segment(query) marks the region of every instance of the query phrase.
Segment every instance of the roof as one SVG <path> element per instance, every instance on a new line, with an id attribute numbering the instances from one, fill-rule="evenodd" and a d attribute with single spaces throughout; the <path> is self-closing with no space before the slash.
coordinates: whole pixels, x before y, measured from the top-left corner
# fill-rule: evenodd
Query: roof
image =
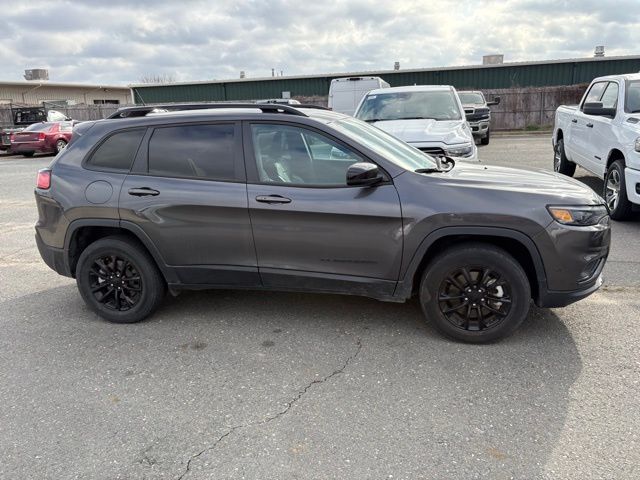
<path id="1" fill-rule="evenodd" d="M 592 57 L 520 62 L 507 62 L 499 64 L 495 64 L 485 65 L 479 64 L 459 66 L 444 66 L 412 69 L 363 71 L 355 72 L 346 72 L 304 75 L 265 77 L 250 77 L 220 80 L 189 81 L 187 82 L 175 82 L 159 84 L 130 84 L 130 88 L 143 88 L 162 87 L 166 86 L 242 83 L 261 81 L 276 81 L 302 79 L 309 79 L 323 77 L 331 77 L 340 78 L 364 76 L 376 76 L 403 73 L 413 73 L 448 70 L 491 69 L 518 66 L 559 64 L 570 62 L 583 63 L 599 62 L 617 60 L 640 60 L 640 55 L 628 55 L 626 56 Z"/>
<path id="2" fill-rule="evenodd" d="M 624 74 L 612 75 L 608 75 L 595 78 L 598 80 L 601 79 L 622 79 L 630 81 L 639 80 L 640 80 L 640 72 L 636 73 Z"/>
<path id="3" fill-rule="evenodd" d="M 131 89 L 125 85 L 101 85 L 91 84 L 69 83 L 63 83 L 44 81 L 0 81 L 0 86 L 9 86 L 24 87 L 28 88 L 33 87 L 48 87 L 69 88 L 90 89 L 127 90 Z"/>
<path id="4" fill-rule="evenodd" d="M 384 88 L 372 90 L 368 93 L 369 95 L 374 94 L 384 94 L 397 92 L 428 91 L 448 91 L 452 89 L 452 87 L 448 85 L 416 85 L 412 86 L 405 86 Z"/>

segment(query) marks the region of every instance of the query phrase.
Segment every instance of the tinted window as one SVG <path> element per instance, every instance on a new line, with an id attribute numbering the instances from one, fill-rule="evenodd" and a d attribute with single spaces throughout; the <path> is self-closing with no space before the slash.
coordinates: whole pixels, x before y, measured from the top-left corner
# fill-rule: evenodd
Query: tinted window
<path id="1" fill-rule="evenodd" d="M 223 125 L 191 125 L 160 128 L 155 130 L 151 138 L 149 146 L 149 174 L 153 175 L 186 178 L 199 178 L 213 180 L 235 180 L 234 141 L 234 125 L 230 124 Z"/>
<path id="2" fill-rule="evenodd" d="M 598 82 L 591 87 L 588 94 L 585 99 L 584 103 L 599 102 L 606 85 L 607 87 L 607 82 Z"/>
<path id="3" fill-rule="evenodd" d="M 627 84 L 626 112 L 636 113 L 640 113 L 640 81 L 634 81 Z"/>
<path id="4" fill-rule="evenodd" d="M 261 182 L 303 185 L 346 186 L 346 172 L 351 164 L 364 161 L 359 155 L 325 136 L 305 129 L 281 125 L 253 124 L 252 129 L 252 134 L 256 157 L 258 175 Z"/>
<path id="5" fill-rule="evenodd" d="M 603 108 L 614 108 L 617 106 L 618 90 L 618 84 L 614 82 L 610 82 L 600 100 L 603 104 Z"/>
<path id="6" fill-rule="evenodd" d="M 145 131 L 144 129 L 138 129 L 117 133 L 109 137 L 101 144 L 88 161 L 87 164 L 94 168 L 124 171 L 129 171 L 138 148 Z"/>

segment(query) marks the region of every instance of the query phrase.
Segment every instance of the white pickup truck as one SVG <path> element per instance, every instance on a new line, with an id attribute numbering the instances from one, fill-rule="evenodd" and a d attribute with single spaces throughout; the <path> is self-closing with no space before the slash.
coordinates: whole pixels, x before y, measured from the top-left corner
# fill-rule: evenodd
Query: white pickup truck
<path id="1" fill-rule="evenodd" d="M 603 196 L 608 206 L 613 219 L 622 220 L 630 216 L 634 204 L 640 206 L 640 74 L 629 74 L 600 77 L 593 80 L 578 106 L 560 106 L 556 111 L 553 135 L 554 155 L 554 170 L 565 175 L 573 176 L 577 164 L 604 180 Z"/>

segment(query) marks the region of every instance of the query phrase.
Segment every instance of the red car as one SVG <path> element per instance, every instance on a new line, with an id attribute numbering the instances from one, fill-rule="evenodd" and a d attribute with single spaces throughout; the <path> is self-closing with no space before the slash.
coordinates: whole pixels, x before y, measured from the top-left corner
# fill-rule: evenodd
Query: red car
<path id="1" fill-rule="evenodd" d="M 10 138 L 10 151 L 14 154 L 21 154 L 26 157 L 30 157 L 37 153 L 58 153 L 68 144 L 71 138 L 73 125 L 69 120 L 62 122 L 44 122 L 33 124 L 29 126 L 20 132 L 12 134 Z"/>

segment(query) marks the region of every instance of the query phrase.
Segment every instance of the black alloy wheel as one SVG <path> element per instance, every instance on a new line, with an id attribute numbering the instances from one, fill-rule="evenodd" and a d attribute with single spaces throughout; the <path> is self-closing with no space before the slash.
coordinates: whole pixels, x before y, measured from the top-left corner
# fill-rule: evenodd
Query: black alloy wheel
<path id="1" fill-rule="evenodd" d="M 134 307 L 140 300 L 143 290 L 142 279 L 136 267 L 130 259 L 115 255 L 104 257 L 99 257 L 95 259 L 89 273 L 90 288 L 95 300 L 109 309 L 119 311 L 127 311 Z"/>
<path id="2" fill-rule="evenodd" d="M 511 288 L 501 275 L 488 267 L 478 265 L 476 266 L 458 268 L 450 272 L 442 282 L 438 294 L 438 302 L 441 313 L 454 327 L 468 331 L 477 331 L 489 329 L 498 325 L 509 313 L 511 305 Z"/>

